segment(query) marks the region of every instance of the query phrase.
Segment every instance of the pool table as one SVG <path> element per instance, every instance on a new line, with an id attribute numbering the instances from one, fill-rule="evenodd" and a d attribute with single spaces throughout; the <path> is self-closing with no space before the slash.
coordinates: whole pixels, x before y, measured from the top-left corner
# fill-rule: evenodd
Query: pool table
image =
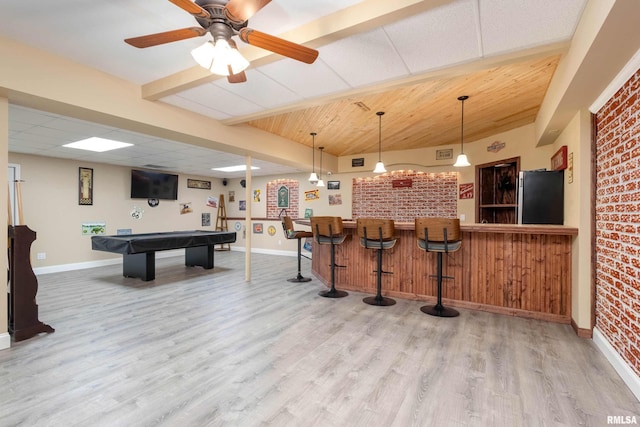
<path id="1" fill-rule="evenodd" d="M 123 276 L 140 278 L 144 281 L 155 280 L 155 252 L 159 251 L 185 248 L 185 266 L 201 266 L 206 269 L 212 269 L 214 265 L 214 245 L 232 243 L 236 241 L 236 233 L 227 231 L 214 231 L 193 230 L 189 231 L 179 231 L 122 235 L 92 236 L 92 249 L 109 252 L 123 254 Z"/>

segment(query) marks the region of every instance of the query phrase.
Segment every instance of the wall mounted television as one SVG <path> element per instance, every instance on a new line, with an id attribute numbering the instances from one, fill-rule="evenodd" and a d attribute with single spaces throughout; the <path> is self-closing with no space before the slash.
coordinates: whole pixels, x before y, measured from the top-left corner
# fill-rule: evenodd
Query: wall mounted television
<path id="1" fill-rule="evenodd" d="M 159 172 L 131 169 L 131 199 L 154 199 L 177 200 L 178 190 L 178 175 Z"/>

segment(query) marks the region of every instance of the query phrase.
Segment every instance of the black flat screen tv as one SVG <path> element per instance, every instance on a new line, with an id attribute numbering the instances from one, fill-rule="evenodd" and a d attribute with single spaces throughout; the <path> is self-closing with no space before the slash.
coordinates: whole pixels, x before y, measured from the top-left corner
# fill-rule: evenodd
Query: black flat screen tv
<path id="1" fill-rule="evenodd" d="M 144 199 L 154 199 L 177 200 L 178 186 L 178 175 L 150 171 L 138 170 L 131 170 L 131 198 Z"/>

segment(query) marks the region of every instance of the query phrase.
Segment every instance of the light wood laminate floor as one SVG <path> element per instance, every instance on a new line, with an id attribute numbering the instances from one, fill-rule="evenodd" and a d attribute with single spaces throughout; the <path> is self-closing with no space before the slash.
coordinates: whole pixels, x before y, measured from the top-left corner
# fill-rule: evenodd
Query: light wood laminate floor
<path id="1" fill-rule="evenodd" d="M 609 415 L 640 416 L 640 404 L 590 340 L 578 338 L 569 326 L 466 310 L 458 318 L 440 319 L 419 312 L 420 302 L 400 300 L 390 308 L 364 305 L 361 294 L 353 293 L 337 301 L 316 296 L 325 287 L 316 279 L 307 283 L 290 283 L 285 280 L 296 275 L 296 258 L 253 254 L 253 282 L 244 282 L 244 252 L 216 252 L 216 269 L 184 268 L 182 256 L 157 260 L 156 281 L 149 282 L 121 277 L 121 265 L 39 276 L 40 319 L 57 330 L 23 341 L 0 353 L 0 426 L 324 426 L 604 426 Z M 310 263 L 303 259 L 303 275 L 310 275 Z"/>

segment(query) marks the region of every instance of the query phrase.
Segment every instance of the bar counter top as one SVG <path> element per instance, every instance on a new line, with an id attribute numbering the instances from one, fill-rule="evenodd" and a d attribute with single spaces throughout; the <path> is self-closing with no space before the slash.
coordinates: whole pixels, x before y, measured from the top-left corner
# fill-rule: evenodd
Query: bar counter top
<path id="1" fill-rule="evenodd" d="M 578 233 L 578 228 L 558 225 L 468 224 L 462 223 L 462 245 L 460 250 L 446 255 L 444 261 L 445 275 L 455 277 L 443 283 L 443 304 L 452 306 L 566 323 L 571 323 L 571 241 Z M 413 222 L 395 222 L 395 228 L 398 241 L 393 249 L 383 252 L 383 269 L 394 274 L 383 274 L 382 293 L 386 296 L 433 302 L 436 294 L 436 280 L 431 277 L 436 271 L 436 254 L 423 252 L 417 245 Z M 343 220 L 343 227 L 348 239 L 336 249 L 336 263 L 347 267 L 336 269 L 336 288 L 375 295 L 376 281 L 375 251 L 360 246 L 355 220 Z M 328 286 L 330 279 L 330 250 L 328 245 L 313 244 L 312 273 Z M 310 220 L 297 220 L 297 224 L 310 226 Z"/>
<path id="2" fill-rule="evenodd" d="M 578 235 L 578 228 L 563 225 L 525 224 L 500 224 L 478 223 L 461 223 L 461 232 L 495 233 L 536 234 L 559 235 Z M 414 230 L 414 222 L 395 222 L 394 226 L 396 230 Z M 356 229 L 356 220 L 343 220 L 343 227 L 346 229 Z M 295 222 L 301 225 L 310 226 L 310 222 L 307 218 L 303 220 L 296 220 Z"/>

